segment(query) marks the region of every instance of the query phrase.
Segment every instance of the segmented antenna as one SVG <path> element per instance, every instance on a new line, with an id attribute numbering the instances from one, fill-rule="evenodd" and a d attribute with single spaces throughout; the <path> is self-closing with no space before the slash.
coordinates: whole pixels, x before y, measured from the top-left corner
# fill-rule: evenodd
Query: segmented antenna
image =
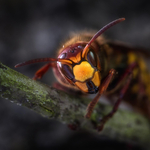
<path id="1" fill-rule="evenodd" d="M 95 41 L 100 35 L 108 29 L 116 24 L 121 22 L 125 20 L 125 18 L 120 18 L 118 19 L 113 21 L 106 25 L 96 33 L 88 43 L 83 50 L 82 55 L 82 57 L 83 59 L 88 51 L 89 46 L 90 48 L 91 43 Z M 63 59 L 57 58 L 59 59 L 53 58 L 37 58 L 39 59 L 35 59 L 23 62 L 16 65 L 15 64 L 15 68 L 20 67 L 25 65 L 34 64 L 32 63 L 47 62 L 55 62 L 57 61 L 62 62 L 68 64 L 72 64 L 73 62 L 69 60 L 65 59 Z"/>
<path id="2" fill-rule="evenodd" d="M 64 59 L 61 59 L 57 58 L 59 59 L 53 58 L 37 58 L 39 59 L 35 59 L 23 62 L 16 65 L 15 64 L 15 68 L 27 65 L 41 62 L 56 62 L 57 61 L 62 62 L 66 64 L 72 64 L 72 61 Z"/>
<path id="3" fill-rule="evenodd" d="M 86 53 L 87 55 L 88 49 L 90 47 L 91 43 L 95 41 L 101 34 L 111 27 L 125 20 L 125 18 L 120 18 L 118 19 L 113 21 L 106 25 L 97 32 L 88 43 L 85 47 L 82 52 L 82 58 L 86 57 L 85 56 Z"/>

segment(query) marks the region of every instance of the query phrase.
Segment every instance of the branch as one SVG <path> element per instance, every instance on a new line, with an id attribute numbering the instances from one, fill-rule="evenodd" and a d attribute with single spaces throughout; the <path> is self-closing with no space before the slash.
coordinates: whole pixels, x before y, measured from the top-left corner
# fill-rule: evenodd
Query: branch
<path id="1" fill-rule="evenodd" d="M 0 63 L 0 93 L 1 97 L 9 99 L 12 102 L 16 103 L 21 106 L 25 106 L 41 115 L 50 119 L 54 118 L 64 123 L 69 124 L 79 124 L 81 127 L 91 131 L 95 131 L 94 126 L 98 124 L 99 117 L 103 115 L 108 113 L 112 107 L 103 105 L 98 103 L 92 115 L 90 120 L 85 119 L 84 117 L 87 106 L 90 101 L 90 99 L 69 95 L 61 91 L 59 91 L 42 83 L 33 80 L 19 73 Z M 137 144 L 141 146 L 145 146 L 149 145 L 150 146 L 149 142 L 150 136 L 150 126 L 148 120 L 139 114 L 122 110 L 118 110 L 114 117 L 107 122 L 103 130 L 100 134 L 120 141 L 131 142 Z"/>

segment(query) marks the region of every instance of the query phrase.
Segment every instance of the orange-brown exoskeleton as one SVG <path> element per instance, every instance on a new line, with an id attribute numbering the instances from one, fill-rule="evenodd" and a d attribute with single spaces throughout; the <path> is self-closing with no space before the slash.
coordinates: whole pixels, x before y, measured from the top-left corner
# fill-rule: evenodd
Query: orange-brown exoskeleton
<path id="1" fill-rule="evenodd" d="M 149 106 L 150 92 L 148 91 L 150 88 L 149 80 L 147 80 L 150 76 L 147 68 L 141 54 L 146 55 L 141 50 L 137 51 L 133 48 L 122 44 L 112 42 L 103 38 L 101 34 L 109 28 L 116 24 L 125 20 L 124 17 L 111 22 L 98 31 L 94 36 L 90 33 L 84 33 L 79 36 L 74 37 L 64 44 L 63 48 L 59 50 L 58 58 L 44 58 L 36 59 L 24 62 L 16 65 L 15 67 L 19 67 L 25 65 L 40 62 L 49 62 L 36 72 L 34 79 L 40 79 L 47 71 L 52 66 L 55 75 L 61 85 L 64 89 L 68 87 L 80 91 L 91 94 L 98 93 L 94 99 L 90 102 L 87 108 L 86 118 L 90 118 L 92 112 L 100 97 L 104 92 L 110 97 L 115 94 L 119 93 L 119 97 L 114 106 L 111 112 L 103 118 L 101 122 L 101 126 L 98 127 L 100 131 L 103 127 L 104 123 L 116 112 L 121 101 L 123 98 L 127 101 L 132 105 L 136 105 L 135 102 L 138 101 L 137 108 L 148 116 L 150 117 L 150 104 Z"/>

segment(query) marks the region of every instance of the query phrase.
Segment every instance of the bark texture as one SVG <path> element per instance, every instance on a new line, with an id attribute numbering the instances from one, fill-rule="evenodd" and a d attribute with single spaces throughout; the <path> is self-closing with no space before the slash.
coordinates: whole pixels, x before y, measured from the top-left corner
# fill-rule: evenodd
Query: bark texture
<path id="1" fill-rule="evenodd" d="M 92 115 L 90 120 L 85 119 L 84 117 L 88 103 L 89 103 L 91 99 L 69 95 L 61 91 L 59 91 L 49 86 L 39 82 L 31 79 L 19 73 L 0 63 L 0 93 L 1 97 L 5 98 L 21 106 L 24 106 L 36 112 L 45 117 L 50 118 L 48 119 L 54 118 L 58 120 L 63 123 L 70 124 L 76 124 L 80 126 L 78 127 L 84 128 L 92 132 L 96 132 L 95 127 L 98 123 L 99 118 L 110 111 L 112 107 L 98 103 Z M 123 110 L 118 110 L 114 117 L 109 120 L 105 126 L 103 131 L 100 134 L 100 136 L 106 136 L 110 138 L 115 139 L 119 141 L 131 142 L 138 145 L 145 147 L 150 146 L 150 124 L 148 120 L 138 113 L 130 112 Z"/>

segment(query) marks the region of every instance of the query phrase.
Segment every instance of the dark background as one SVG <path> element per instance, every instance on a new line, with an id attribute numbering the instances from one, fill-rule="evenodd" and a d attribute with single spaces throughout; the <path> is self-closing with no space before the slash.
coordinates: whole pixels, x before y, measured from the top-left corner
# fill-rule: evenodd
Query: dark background
<path id="1" fill-rule="evenodd" d="M 120 0 L 113 1 L 113 0 L 68 0 L 57 0 L 53 1 L 43 0 L 0 0 L 0 61 L 4 64 L 14 69 L 14 65 L 20 62 L 31 59 L 42 57 L 56 57 L 55 53 L 62 42 L 68 36 L 70 32 L 78 32 L 78 31 L 91 29 L 98 30 L 111 21 L 124 16 L 127 20 L 119 24 L 108 30 L 105 34 L 107 38 L 124 41 L 133 45 L 146 48 L 150 48 L 150 6 L 147 0 L 128 0 L 124 1 Z M 91 134 L 81 130 L 76 132 L 69 130 L 66 125 L 64 125 L 54 120 L 49 120 L 40 116 L 32 111 L 9 102 L 1 98 L 0 101 L 0 150 L 6 150 L 13 149 L 17 150 L 32 149 L 63 149 L 61 148 L 70 149 L 114 149 L 118 148 L 123 149 L 139 149 L 141 148 L 132 146 L 128 143 L 119 143 L 97 135 Z M 34 73 L 42 64 L 37 64 L 15 69 L 18 71 L 30 77 L 33 77 Z M 41 81 L 51 85 L 55 80 L 55 79 L 50 70 Z"/>

